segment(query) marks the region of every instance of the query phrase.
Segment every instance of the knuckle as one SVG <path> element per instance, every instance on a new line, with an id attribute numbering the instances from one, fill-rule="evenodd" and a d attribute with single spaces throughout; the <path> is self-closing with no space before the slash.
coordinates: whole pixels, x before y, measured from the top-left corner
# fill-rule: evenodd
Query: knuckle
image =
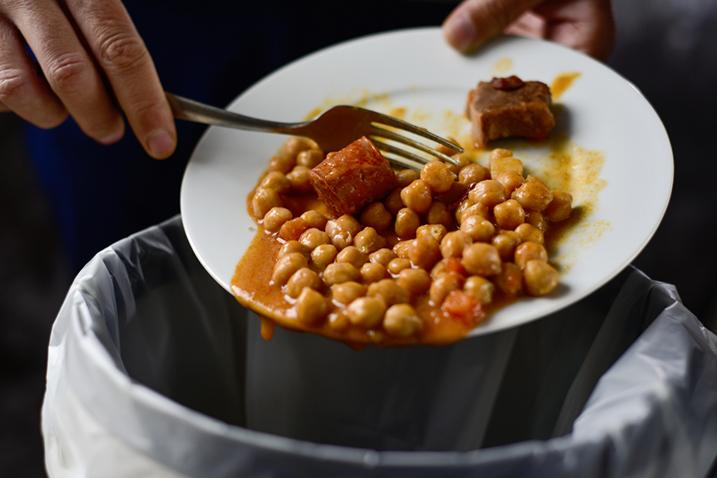
<path id="1" fill-rule="evenodd" d="M 46 74 L 48 80 L 55 90 L 64 93 L 68 93 L 77 91 L 82 77 L 86 72 L 89 65 L 78 53 L 67 53 L 59 56 L 52 60 L 48 67 Z"/>
<path id="2" fill-rule="evenodd" d="M 145 99 L 139 100 L 138 98 L 130 107 L 131 110 L 138 119 L 150 121 L 157 118 L 162 109 L 162 105 L 160 101 L 153 99 Z"/>
<path id="3" fill-rule="evenodd" d="M 104 67 L 118 71 L 126 71 L 135 69 L 143 65 L 147 59 L 148 54 L 141 40 L 131 32 L 112 29 L 101 38 L 99 46 L 99 57 Z"/>
<path id="4" fill-rule="evenodd" d="M 21 70 L 13 68 L 0 68 L 0 102 L 4 103 L 20 95 L 24 87 L 27 83 L 27 79 Z"/>

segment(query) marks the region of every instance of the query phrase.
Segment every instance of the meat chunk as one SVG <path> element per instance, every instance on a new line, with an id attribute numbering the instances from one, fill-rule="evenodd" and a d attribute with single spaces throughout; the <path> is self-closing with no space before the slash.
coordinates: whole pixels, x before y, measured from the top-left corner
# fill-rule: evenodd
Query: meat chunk
<path id="1" fill-rule="evenodd" d="M 369 140 L 364 136 L 338 151 L 328 154 L 326 158 L 311 170 L 311 182 L 320 199 L 335 217 L 345 214 L 352 214 L 366 205 L 384 196 L 390 191 L 397 186 L 396 176 L 389 163 Z"/>
<path id="2" fill-rule="evenodd" d="M 465 113 L 472 122 L 473 137 L 479 147 L 485 147 L 492 140 L 509 137 L 521 137 L 536 140 L 546 139 L 555 125 L 555 119 L 550 109 L 551 95 L 547 85 L 537 81 L 523 81 L 517 76 L 502 78 L 495 78 L 490 82 L 480 82 L 474 90 L 469 91 Z"/>

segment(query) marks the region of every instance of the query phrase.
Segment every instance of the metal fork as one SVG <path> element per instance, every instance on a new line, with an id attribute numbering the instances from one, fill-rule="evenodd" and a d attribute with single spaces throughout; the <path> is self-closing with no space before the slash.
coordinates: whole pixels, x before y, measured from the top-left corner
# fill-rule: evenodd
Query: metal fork
<path id="1" fill-rule="evenodd" d="M 395 165 L 420 170 L 422 166 L 434 157 L 458 165 L 458 161 L 446 153 L 408 136 L 404 133 L 409 133 L 443 146 L 451 154 L 463 152 L 463 148 L 455 142 L 432 133 L 426 129 L 384 114 L 355 106 L 343 105 L 332 107 L 311 121 L 292 123 L 284 123 L 255 118 L 231 112 L 172 94 L 165 93 L 176 118 L 204 124 L 229 127 L 246 130 L 304 136 L 313 139 L 323 151 L 328 152 L 339 150 L 351 142 L 363 136 L 369 137 L 386 158 Z M 396 145 L 397 142 L 426 154 L 422 155 L 410 150 Z"/>

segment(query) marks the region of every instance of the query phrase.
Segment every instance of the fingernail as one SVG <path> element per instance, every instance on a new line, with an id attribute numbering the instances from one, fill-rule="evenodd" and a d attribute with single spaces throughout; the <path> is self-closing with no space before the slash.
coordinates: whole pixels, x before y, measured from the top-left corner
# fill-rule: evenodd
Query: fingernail
<path id="1" fill-rule="evenodd" d="M 123 137 L 124 133 L 124 128 L 119 128 L 116 132 L 112 133 L 101 139 L 100 138 L 100 143 L 104 144 L 105 145 L 109 145 L 113 144 L 117 142 Z"/>
<path id="2" fill-rule="evenodd" d="M 162 129 L 152 131 L 148 136 L 146 140 L 148 148 L 152 156 L 159 159 L 168 157 L 174 151 L 174 141 L 168 132 Z"/>
<path id="3" fill-rule="evenodd" d="M 466 12 L 459 12 L 454 16 L 450 17 L 444 26 L 444 33 L 448 42 L 457 49 L 463 52 L 467 51 L 471 46 L 476 36 L 477 32 L 474 24 L 469 16 Z"/>

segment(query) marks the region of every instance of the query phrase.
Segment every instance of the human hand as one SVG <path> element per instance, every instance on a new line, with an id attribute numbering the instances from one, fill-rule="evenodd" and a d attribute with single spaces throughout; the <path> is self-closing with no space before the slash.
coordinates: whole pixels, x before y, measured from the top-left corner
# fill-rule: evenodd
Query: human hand
<path id="1" fill-rule="evenodd" d="M 70 113 L 84 133 L 103 144 L 113 144 L 123 136 L 125 127 L 119 108 L 124 112 L 131 127 L 145 149 L 152 156 L 159 159 L 171 156 L 176 144 L 176 132 L 172 115 L 150 55 L 120 0 L 66 0 L 59 2 L 52 0 L 0 0 L 0 109 L 9 110 L 41 128 L 52 128 L 62 123 Z M 25 40 L 39 63 L 39 72 L 25 50 Z"/>
<path id="2" fill-rule="evenodd" d="M 448 43 L 461 52 L 471 52 L 488 40 L 502 32 L 555 41 L 598 58 L 606 58 L 612 49 L 614 38 L 614 24 L 610 0 L 465 0 L 452 12 L 443 24 L 443 31 Z"/>

